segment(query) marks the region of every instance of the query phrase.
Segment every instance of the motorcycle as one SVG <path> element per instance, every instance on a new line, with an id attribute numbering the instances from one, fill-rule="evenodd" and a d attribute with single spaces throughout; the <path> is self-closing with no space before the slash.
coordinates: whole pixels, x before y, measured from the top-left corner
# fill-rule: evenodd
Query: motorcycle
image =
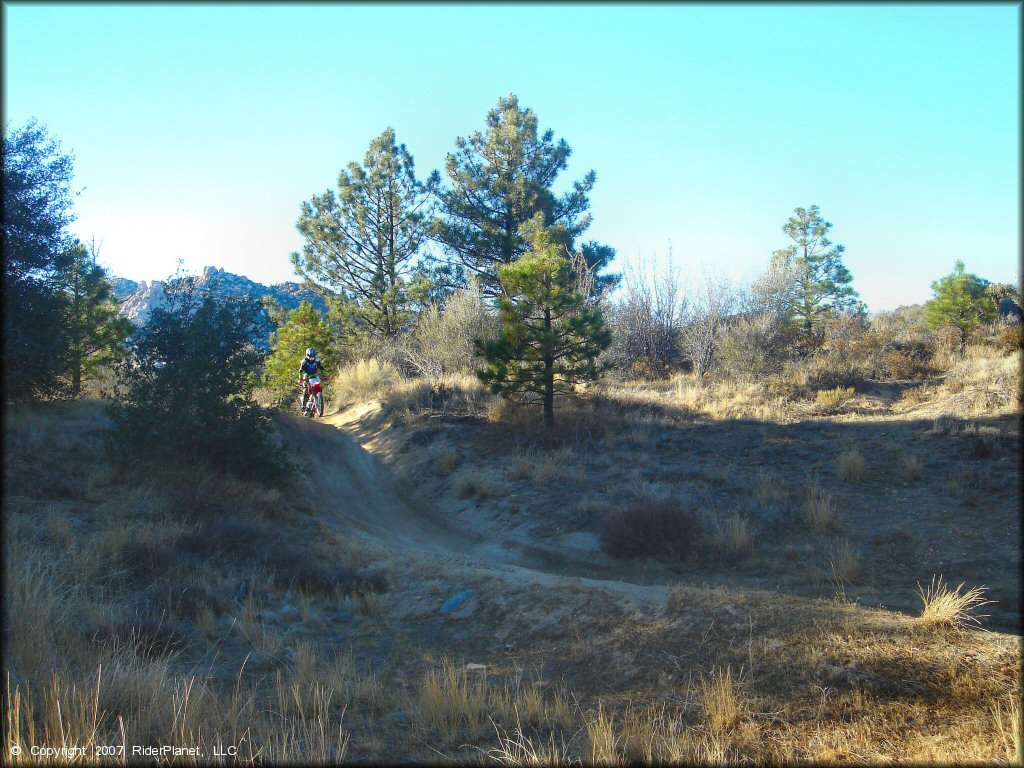
<path id="1" fill-rule="evenodd" d="M 323 403 L 323 394 L 320 376 L 304 377 L 301 383 L 303 384 L 302 409 L 303 415 L 308 418 L 312 418 L 316 415 L 322 417 L 324 408 Z"/>

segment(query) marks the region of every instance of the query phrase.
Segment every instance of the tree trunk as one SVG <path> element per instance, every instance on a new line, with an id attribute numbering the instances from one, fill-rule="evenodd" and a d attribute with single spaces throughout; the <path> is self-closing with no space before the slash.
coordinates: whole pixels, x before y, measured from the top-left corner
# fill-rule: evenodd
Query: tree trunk
<path id="1" fill-rule="evenodd" d="M 554 359 L 549 355 L 545 355 L 544 360 L 544 424 L 546 428 L 550 428 L 554 426 L 553 402 L 553 367 Z M 551 316 L 550 309 L 545 308 L 545 315 L 544 324 L 546 332 L 551 330 Z"/>

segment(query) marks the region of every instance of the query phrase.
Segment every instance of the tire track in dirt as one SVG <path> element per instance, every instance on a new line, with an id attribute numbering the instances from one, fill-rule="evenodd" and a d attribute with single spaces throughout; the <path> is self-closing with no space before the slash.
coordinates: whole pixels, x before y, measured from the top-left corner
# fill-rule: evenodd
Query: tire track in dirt
<path id="1" fill-rule="evenodd" d="M 472 567 L 492 573 L 501 573 L 517 581 L 550 584 L 569 578 L 580 584 L 602 588 L 646 600 L 664 598 L 665 584 L 642 584 L 620 580 L 622 574 L 589 562 L 575 560 L 532 543 L 514 543 L 499 541 L 498 532 L 473 532 L 452 527 L 425 504 L 400 492 L 398 484 L 387 469 L 342 428 L 321 420 L 278 414 L 276 420 L 279 431 L 295 456 L 307 464 L 314 501 L 324 512 L 324 521 L 361 533 L 388 547 L 398 546 L 415 554 L 453 557 Z"/>

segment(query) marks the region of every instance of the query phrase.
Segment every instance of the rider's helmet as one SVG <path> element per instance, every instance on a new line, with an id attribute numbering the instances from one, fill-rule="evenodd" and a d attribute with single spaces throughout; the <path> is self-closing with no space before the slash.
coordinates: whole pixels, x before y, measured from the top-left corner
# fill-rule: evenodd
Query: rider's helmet
<path id="1" fill-rule="evenodd" d="M 306 357 L 310 359 L 315 358 L 316 352 L 313 347 L 307 348 L 305 353 Z"/>

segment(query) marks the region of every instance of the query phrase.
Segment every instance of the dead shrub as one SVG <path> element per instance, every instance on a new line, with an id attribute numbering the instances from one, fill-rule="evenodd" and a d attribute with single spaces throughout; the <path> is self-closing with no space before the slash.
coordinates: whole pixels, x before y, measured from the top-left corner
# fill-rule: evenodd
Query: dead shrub
<path id="1" fill-rule="evenodd" d="M 1001 352 L 1005 354 L 1011 354 L 1024 348 L 1024 323 L 1019 322 L 1015 323 L 1006 323 L 1000 324 L 998 331 L 998 346 Z"/>
<path id="2" fill-rule="evenodd" d="M 703 520 L 697 512 L 667 500 L 645 500 L 636 503 L 625 509 L 613 510 L 603 517 L 598 527 L 598 535 L 602 548 L 612 556 L 622 558 L 653 556 L 683 557 L 692 553 L 703 533 Z"/>

